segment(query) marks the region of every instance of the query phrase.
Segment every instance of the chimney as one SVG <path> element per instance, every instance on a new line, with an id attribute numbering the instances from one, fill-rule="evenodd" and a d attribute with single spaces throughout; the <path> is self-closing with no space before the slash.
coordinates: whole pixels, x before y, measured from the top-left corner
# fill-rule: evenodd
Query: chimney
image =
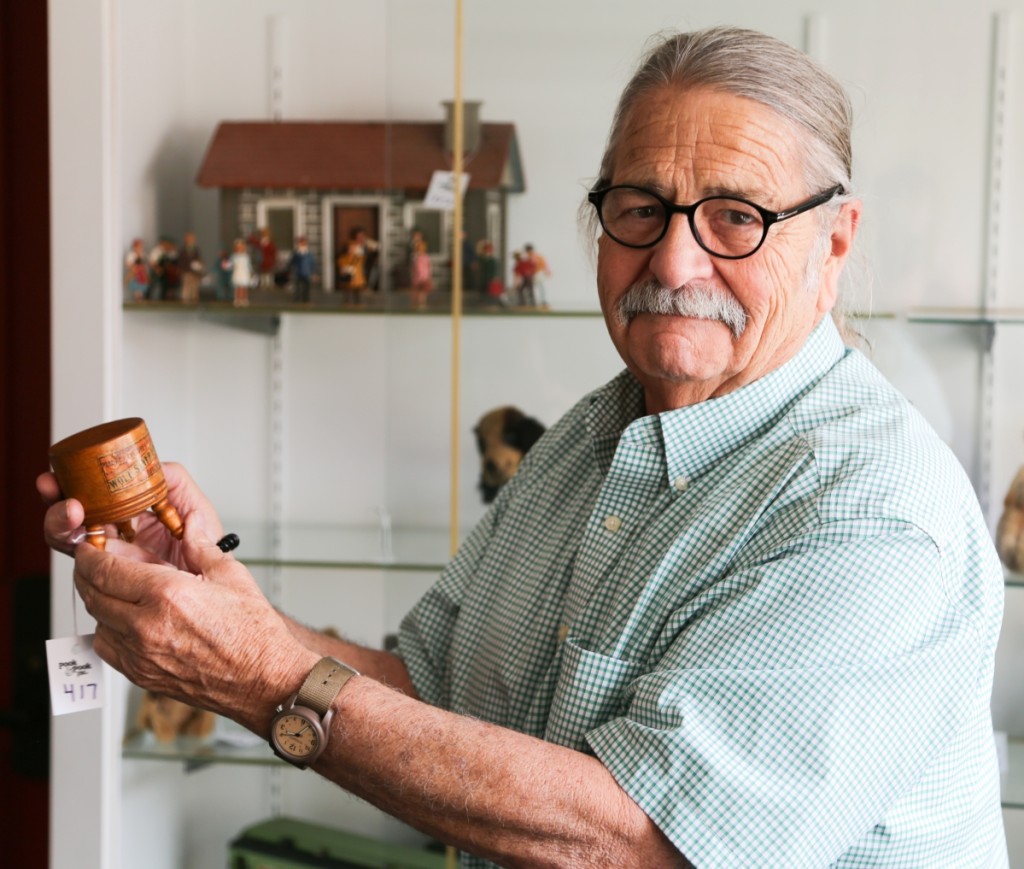
<path id="1" fill-rule="evenodd" d="M 481 133 L 480 112 L 482 101 L 463 100 L 463 137 L 464 153 L 471 153 L 477 150 L 480 144 Z M 452 154 L 454 150 L 454 101 L 445 101 L 441 104 L 445 107 L 445 136 L 444 145 L 447 152 Z"/>

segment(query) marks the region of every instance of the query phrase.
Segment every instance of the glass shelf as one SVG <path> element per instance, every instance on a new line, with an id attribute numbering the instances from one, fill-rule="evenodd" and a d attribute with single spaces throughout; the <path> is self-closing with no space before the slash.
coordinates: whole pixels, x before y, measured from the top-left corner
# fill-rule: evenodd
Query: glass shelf
<path id="1" fill-rule="evenodd" d="M 289 524 L 279 529 L 276 553 L 270 526 L 265 524 L 225 522 L 225 527 L 238 535 L 241 542 L 234 555 L 249 566 L 267 566 L 391 570 L 440 572 L 450 559 L 450 536 L 447 528 L 385 527 L 378 526 L 356 527 L 325 524 Z"/>
<path id="2" fill-rule="evenodd" d="M 927 324 L 972 325 L 1013 324 L 1024 324 L 1024 308 L 991 309 L 985 310 L 973 308 L 912 308 L 907 310 L 897 311 L 876 310 L 870 311 L 855 311 L 847 315 L 852 319 L 865 321 L 892 320 L 903 320 L 910 323 Z"/>
<path id="3" fill-rule="evenodd" d="M 353 569 L 357 568 L 440 572 L 450 560 L 450 536 L 447 528 L 403 527 L 386 528 L 377 526 L 358 527 L 324 524 L 290 524 L 282 527 L 279 533 L 279 549 L 276 555 L 273 551 L 272 531 L 268 524 L 225 521 L 225 527 L 240 536 L 241 544 L 234 554 L 241 562 L 254 566 L 285 566 Z M 1024 574 L 1003 568 L 1006 587 L 1024 588 Z M 469 529 L 463 529 L 459 539 L 463 540 Z"/>
<path id="4" fill-rule="evenodd" d="M 1024 324 L 1024 308 L 991 309 L 987 310 L 959 308 L 916 308 L 907 312 L 906 317 L 909 322 L 916 323 L 967 325 L 1015 324 Z"/>
<path id="5" fill-rule="evenodd" d="M 223 740 L 216 737 L 201 739 L 193 737 L 179 737 L 171 742 L 159 742 L 149 733 L 137 734 L 127 738 L 123 744 L 122 755 L 125 759 L 167 761 L 184 764 L 189 771 L 212 764 L 257 765 L 269 765 L 284 763 L 275 756 L 267 743 L 239 729 L 240 738 L 236 740 Z"/>
<path id="6" fill-rule="evenodd" d="M 152 734 L 139 734 L 126 739 L 123 748 L 124 759 L 176 762 L 184 764 L 189 771 L 213 764 L 260 765 L 273 765 L 284 763 L 274 755 L 268 744 L 239 729 L 237 738 L 226 741 L 213 737 L 203 740 L 185 737 L 166 743 L 156 741 Z M 1007 772 L 1001 776 L 1001 805 L 1007 809 L 1024 809 L 1024 739 L 1009 739 L 1007 757 Z"/>
<path id="7" fill-rule="evenodd" d="M 422 309 L 412 308 L 403 296 L 376 295 L 364 304 L 354 305 L 343 303 L 341 293 L 323 294 L 309 304 L 294 303 L 281 292 L 266 291 L 261 295 L 255 294 L 247 307 L 235 307 L 230 301 L 208 300 L 192 303 L 176 301 L 123 301 L 124 311 L 173 312 L 199 312 L 203 314 L 240 320 L 278 315 L 284 313 L 301 315 L 318 314 L 350 315 L 354 316 L 380 314 L 407 316 L 447 316 L 451 314 L 450 293 L 433 293 L 427 307 Z M 961 308 L 914 308 L 903 311 L 856 311 L 849 314 L 851 318 L 859 320 L 881 320 L 904 319 L 910 323 L 967 325 L 1024 324 L 1024 308 L 983 309 Z M 463 316 L 500 317 L 602 317 L 602 312 L 594 306 L 529 306 L 501 305 L 482 301 L 472 294 L 464 298 Z"/>
<path id="8" fill-rule="evenodd" d="M 418 309 L 410 306 L 407 299 L 385 296 L 375 296 L 363 304 L 355 305 L 343 303 L 341 294 L 325 294 L 307 304 L 293 302 L 282 293 L 265 292 L 261 295 L 254 295 L 247 306 L 237 307 L 227 300 L 208 300 L 197 302 L 165 301 L 123 301 L 123 310 L 166 313 L 197 312 L 205 315 L 241 320 L 278 315 L 284 313 L 300 315 L 323 314 L 358 316 L 386 314 L 390 316 L 451 316 L 450 294 L 433 293 L 426 308 Z M 499 317 L 602 317 L 601 311 L 595 306 L 548 305 L 530 306 L 502 305 L 484 302 L 474 297 L 464 299 L 462 316 Z"/>

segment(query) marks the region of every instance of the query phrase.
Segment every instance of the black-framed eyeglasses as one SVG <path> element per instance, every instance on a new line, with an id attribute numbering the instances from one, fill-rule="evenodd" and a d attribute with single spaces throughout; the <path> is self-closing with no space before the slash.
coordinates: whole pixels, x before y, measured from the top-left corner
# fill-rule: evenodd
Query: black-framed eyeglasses
<path id="1" fill-rule="evenodd" d="M 726 196 L 710 196 L 689 205 L 677 205 L 648 189 L 627 185 L 617 185 L 589 192 L 588 199 L 595 207 L 604 232 L 615 241 L 630 248 L 648 248 L 654 246 L 666 235 L 673 214 L 686 214 L 694 239 L 705 251 L 719 258 L 740 259 L 752 255 L 761 247 L 771 226 L 822 205 L 845 191 L 843 185 L 838 185 L 784 211 L 774 212 L 741 198 Z"/>

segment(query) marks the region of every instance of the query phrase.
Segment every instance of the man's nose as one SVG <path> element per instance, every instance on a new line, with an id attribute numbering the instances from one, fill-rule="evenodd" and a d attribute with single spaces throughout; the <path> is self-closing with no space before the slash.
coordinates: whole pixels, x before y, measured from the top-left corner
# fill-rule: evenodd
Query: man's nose
<path id="1" fill-rule="evenodd" d="M 665 235 L 654 247 L 649 266 L 652 273 L 665 287 L 678 287 L 696 278 L 710 278 L 714 271 L 713 257 L 699 245 L 692 231 L 686 215 L 677 213 L 673 215 Z"/>

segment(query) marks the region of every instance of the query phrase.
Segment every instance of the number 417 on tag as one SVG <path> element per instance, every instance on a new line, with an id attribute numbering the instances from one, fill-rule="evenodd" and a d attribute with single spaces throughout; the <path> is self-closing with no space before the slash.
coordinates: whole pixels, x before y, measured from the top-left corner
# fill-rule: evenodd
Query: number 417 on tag
<path id="1" fill-rule="evenodd" d="M 48 640 L 46 644 L 51 704 L 54 716 L 97 708 L 103 706 L 103 664 L 93 649 L 93 635 L 80 636 Z"/>

